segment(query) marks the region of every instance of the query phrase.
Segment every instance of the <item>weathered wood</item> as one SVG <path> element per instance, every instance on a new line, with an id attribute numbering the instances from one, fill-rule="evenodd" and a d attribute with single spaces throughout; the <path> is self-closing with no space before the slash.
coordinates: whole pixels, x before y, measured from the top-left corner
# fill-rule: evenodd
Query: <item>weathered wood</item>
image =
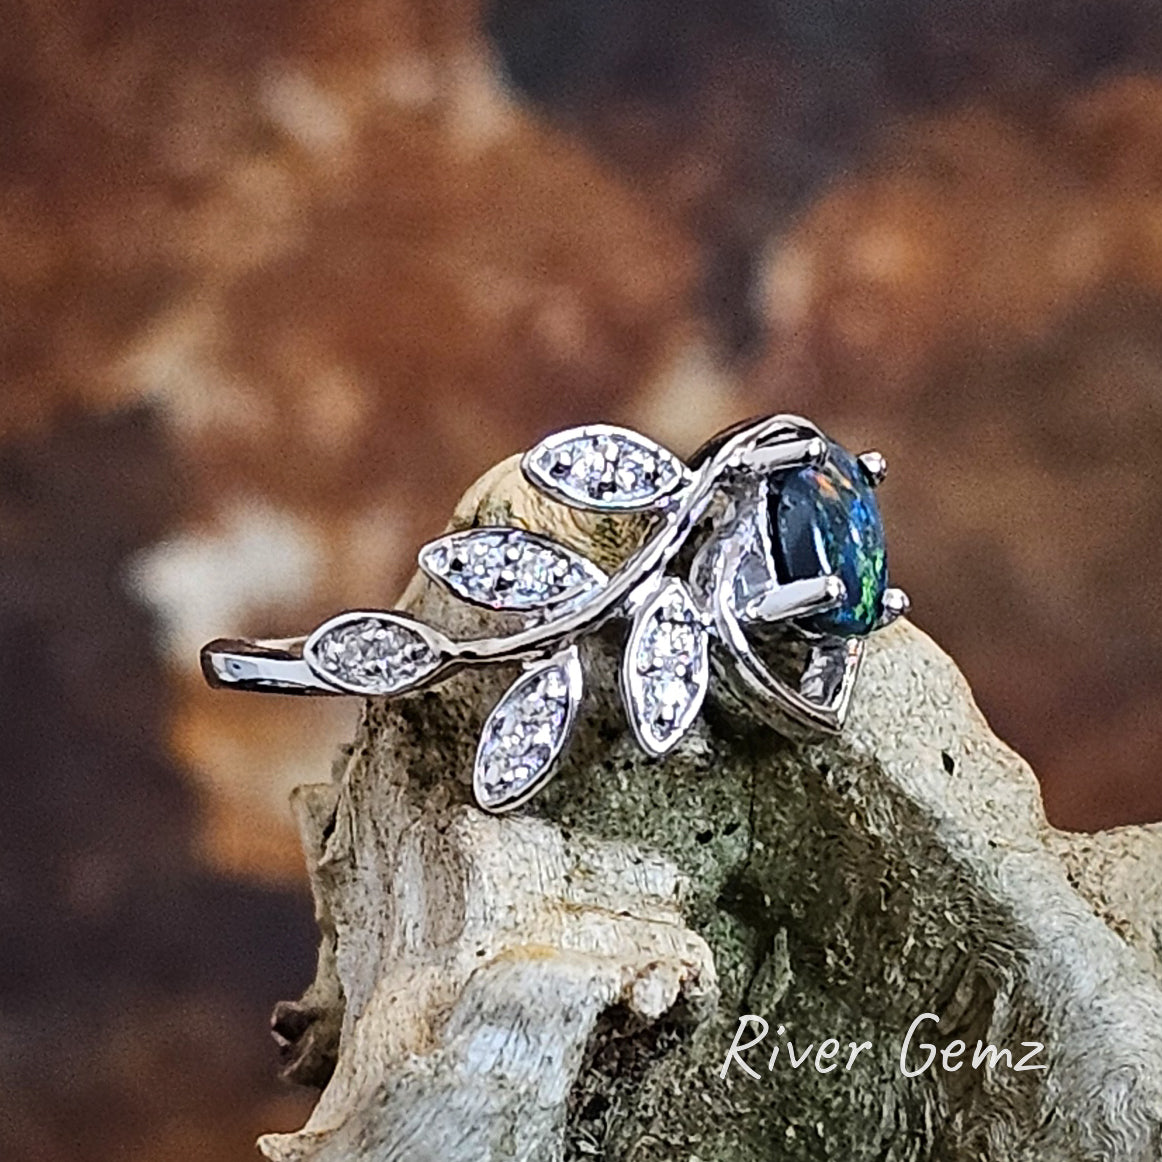
<path id="1" fill-rule="evenodd" d="M 1162 828 L 1127 828 L 1093 837 L 1065 836 L 1047 827 L 1034 775 L 987 727 L 954 663 L 906 622 L 877 635 L 870 646 L 853 719 L 843 737 L 800 748 L 713 708 L 673 756 L 657 762 L 635 750 L 616 699 L 617 634 L 605 634 L 586 649 L 588 695 L 575 741 L 556 780 L 519 815 L 491 818 L 471 805 L 468 784 L 477 731 L 511 672 L 475 672 L 394 704 L 371 704 L 333 784 L 301 789 L 297 801 L 323 936 L 319 978 L 302 1003 L 276 1014 L 294 1078 L 314 1082 L 334 1071 L 305 1130 L 263 1138 L 262 1151 L 276 1162 L 487 1162 L 603 1158 L 618 1162 L 754 1162 L 758 1159 L 1127 1161 L 1162 1157 Z M 559 515 L 531 502 L 503 471 L 457 518 L 516 519 L 562 533 Z M 925 1011 L 940 1015 L 916 1040 L 968 1043 L 959 1069 L 903 1076 L 898 1056 L 910 1024 Z M 427 618 L 460 633 L 478 619 L 419 582 L 406 599 Z M 971 1065 L 978 1041 L 1024 1054 L 1023 1042 L 1043 1042 L 1039 1072 Z M 736 1064 L 719 1076 L 742 1013 L 769 1021 L 768 1039 L 744 1055 L 757 1080 Z M 818 1072 L 815 1053 L 829 1037 L 841 1042 L 836 1070 Z M 813 1054 L 797 1069 L 788 1062 L 787 1039 Z M 850 1043 L 872 1042 L 846 1069 Z"/>

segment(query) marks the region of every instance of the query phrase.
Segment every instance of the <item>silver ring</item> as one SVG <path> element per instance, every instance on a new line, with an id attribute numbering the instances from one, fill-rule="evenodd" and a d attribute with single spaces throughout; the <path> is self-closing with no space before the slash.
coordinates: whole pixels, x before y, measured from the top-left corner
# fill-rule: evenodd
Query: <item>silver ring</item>
<path id="1" fill-rule="evenodd" d="M 567 545 L 522 528 L 480 527 L 441 536 L 419 550 L 420 570 L 465 603 L 524 616 L 521 629 L 498 636 L 455 640 L 404 611 L 362 610 L 338 613 L 305 637 L 273 641 L 215 640 L 202 649 L 203 672 L 212 686 L 293 694 L 395 697 L 430 685 L 465 667 L 518 660 L 525 666 L 485 722 L 473 769 L 475 800 L 485 811 L 505 812 L 526 801 L 546 784 L 567 744 L 585 690 L 577 642 L 614 618 L 629 622 L 620 682 L 629 723 L 640 746 L 661 757 L 676 746 L 698 715 L 714 673 L 752 715 L 788 735 L 839 732 L 848 713 L 866 635 L 908 611 L 904 591 L 888 587 L 883 528 L 874 493 L 887 465 L 876 451 L 853 456 L 801 416 L 777 415 L 742 424 L 716 436 L 687 462 L 636 432 L 606 424 L 573 428 L 549 436 L 522 457 L 522 474 L 540 492 L 571 507 L 607 514 L 648 514 L 653 518 L 639 547 L 610 575 Z M 800 661 L 796 673 L 785 672 L 792 657 Z"/>

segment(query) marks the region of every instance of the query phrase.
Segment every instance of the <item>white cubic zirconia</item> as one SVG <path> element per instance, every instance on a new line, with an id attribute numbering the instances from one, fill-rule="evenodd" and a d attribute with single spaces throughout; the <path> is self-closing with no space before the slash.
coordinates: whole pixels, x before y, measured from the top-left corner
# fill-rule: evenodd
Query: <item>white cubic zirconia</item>
<path id="1" fill-rule="evenodd" d="M 403 689 L 421 680 L 439 664 L 439 658 L 420 634 L 401 622 L 371 616 L 342 622 L 320 633 L 312 645 L 314 663 L 322 675 L 361 692 L 374 695 L 389 694 Z"/>
<path id="2" fill-rule="evenodd" d="M 615 429 L 592 432 L 581 429 L 574 433 L 552 438 L 533 449 L 526 459 L 526 471 L 540 487 L 572 504 L 586 508 L 636 510 L 650 508 L 684 483 L 687 473 L 681 462 L 669 452 L 637 435 Z"/>
<path id="3" fill-rule="evenodd" d="M 661 755 L 673 747 L 689 727 L 700 708 L 708 683 L 708 634 L 686 586 L 672 578 L 638 616 L 627 652 L 623 682 L 631 721 L 640 740 L 650 752 Z"/>
<path id="4" fill-rule="evenodd" d="M 552 607 L 587 592 L 606 581 L 605 575 L 597 566 L 572 550 L 547 538 L 514 528 L 482 528 L 444 536 L 421 549 L 419 561 L 425 573 L 448 586 L 457 596 L 472 603 L 500 610 L 530 610 Z"/>
<path id="5" fill-rule="evenodd" d="M 475 791 L 482 805 L 493 809 L 522 800 L 545 779 L 567 741 L 580 693 L 580 669 L 575 650 L 571 649 L 523 674 L 504 695 L 488 718 L 478 747 L 474 772 Z"/>

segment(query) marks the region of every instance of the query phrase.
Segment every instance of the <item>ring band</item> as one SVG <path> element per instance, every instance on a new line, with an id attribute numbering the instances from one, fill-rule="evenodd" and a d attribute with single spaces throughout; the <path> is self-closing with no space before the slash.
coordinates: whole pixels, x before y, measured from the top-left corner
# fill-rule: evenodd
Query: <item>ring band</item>
<path id="1" fill-rule="evenodd" d="M 486 811 L 510 811 L 546 785 L 567 742 L 584 690 L 577 643 L 613 618 L 631 623 L 620 676 L 628 718 L 638 743 L 658 757 L 675 747 L 700 712 L 713 668 L 754 716 L 788 734 L 839 731 L 848 713 L 866 635 L 908 611 L 907 596 L 888 585 L 883 530 L 874 492 L 887 470 L 883 457 L 873 452 L 854 457 L 802 417 L 779 414 L 732 428 L 712 440 L 687 463 L 639 433 L 605 424 L 573 428 L 549 436 L 522 457 L 524 478 L 543 494 L 572 507 L 607 514 L 650 514 L 652 521 L 639 547 L 610 575 L 567 545 L 526 529 L 488 526 L 447 534 L 420 549 L 419 568 L 463 602 L 526 617 L 515 633 L 456 640 L 402 610 L 359 610 L 340 613 L 304 637 L 261 641 L 219 639 L 202 648 L 202 669 L 210 685 L 231 689 L 313 695 L 395 696 L 426 687 L 465 667 L 520 660 L 525 668 L 485 723 L 472 780 L 477 800 Z M 806 655 L 797 682 L 780 676 L 764 659 L 755 633 L 776 625 L 787 629 Z M 688 544 L 695 550 L 685 576 L 675 569 L 679 553 Z"/>

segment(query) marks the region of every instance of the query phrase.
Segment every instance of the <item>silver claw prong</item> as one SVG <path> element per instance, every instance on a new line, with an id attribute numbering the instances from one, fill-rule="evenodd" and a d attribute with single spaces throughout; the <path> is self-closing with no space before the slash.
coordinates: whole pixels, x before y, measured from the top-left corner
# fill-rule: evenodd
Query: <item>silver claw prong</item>
<path id="1" fill-rule="evenodd" d="M 846 598 L 846 589 L 843 582 L 838 576 L 827 575 L 819 577 L 793 581 L 773 588 L 750 602 L 741 612 L 741 620 L 748 622 L 772 622 L 817 613 L 833 608 Z"/>
<path id="2" fill-rule="evenodd" d="M 751 472 L 764 473 L 809 466 L 822 466 L 828 456 L 828 442 L 817 435 L 805 438 L 788 440 L 746 449 L 740 452 L 736 461 L 737 466 Z"/>
<path id="3" fill-rule="evenodd" d="M 823 437 L 812 437 L 807 442 L 806 454 L 808 463 L 819 468 L 826 462 L 829 452 L 828 442 Z"/>
<path id="4" fill-rule="evenodd" d="M 884 592 L 881 604 L 881 615 L 879 623 L 880 627 L 886 626 L 900 617 L 907 615 L 911 606 L 910 600 L 905 591 L 899 588 L 889 587 Z"/>
<path id="5" fill-rule="evenodd" d="M 886 459 L 879 451 L 869 450 L 859 455 L 858 460 L 866 478 L 873 487 L 877 487 L 883 481 L 887 474 L 888 467 Z"/>

